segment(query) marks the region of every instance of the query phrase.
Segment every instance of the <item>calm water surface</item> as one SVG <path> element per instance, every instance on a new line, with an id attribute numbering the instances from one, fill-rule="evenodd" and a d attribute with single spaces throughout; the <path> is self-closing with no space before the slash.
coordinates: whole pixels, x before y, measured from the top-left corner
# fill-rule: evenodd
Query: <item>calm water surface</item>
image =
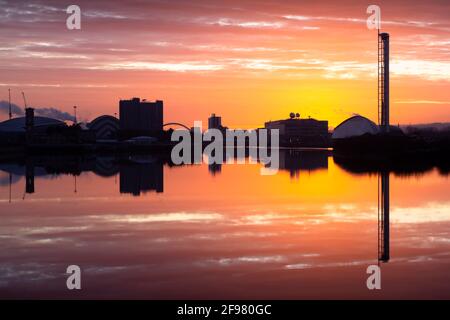
<path id="1" fill-rule="evenodd" d="M 300 154 L 282 154 L 280 171 L 276 175 L 262 176 L 260 164 L 209 166 L 205 164 L 192 166 L 170 166 L 152 156 L 137 156 L 125 162 L 109 157 L 94 159 L 72 159 L 65 161 L 39 158 L 0 164 L 0 298 L 82 298 L 207 299 L 218 298 L 251 299 L 354 298 L 450 298 L 450 179 L 436 169 L 411 175 L 390 174 L 388 183 L 390 188 L 388 262 L 379 262 L 378 192 L 379 173 L 352 173 L 338 166 L 326 152 Z M 366 266 L 379 263 L 382 271 L 382 291 L 369 291 L 366 286 Z M 82 291 L 66 290 L 66 267 L 74 263 L 82 268 Z"/>

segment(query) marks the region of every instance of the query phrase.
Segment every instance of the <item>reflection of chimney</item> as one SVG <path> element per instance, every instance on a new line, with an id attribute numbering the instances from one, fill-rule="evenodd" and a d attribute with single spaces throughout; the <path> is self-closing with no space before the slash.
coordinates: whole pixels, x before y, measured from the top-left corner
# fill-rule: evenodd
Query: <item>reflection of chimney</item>
<path id="1" fill-rule="evenodd" d="M 34 109 L 32 108 L 26 108 L 25 111 L 25 121 L 26 131 L 28 132 L 33 128 L 34 124 Z"/>
<path id="2" fill-rule="evenodd" d="M 26 193 L 30 194 L 34 193 L 35 189 L 34 180 L 35 176 L 34 169 L 34 165 L 31 160 L 26 162 L 26 171 L 25 169 L 26 177 Z"/>
<path id="3" fill-rule="evenodd" d="M 383 172 L 379 174 L 379 188 L 378 221 L 378 233 L 379 231 L 378 240 L 379 241 L 378 246 L 379 251 L 378 260 L 381 262 L 388 262 L 390 258 L 390 193 L 389 186 L 390 188 L 389 172 Z"/>

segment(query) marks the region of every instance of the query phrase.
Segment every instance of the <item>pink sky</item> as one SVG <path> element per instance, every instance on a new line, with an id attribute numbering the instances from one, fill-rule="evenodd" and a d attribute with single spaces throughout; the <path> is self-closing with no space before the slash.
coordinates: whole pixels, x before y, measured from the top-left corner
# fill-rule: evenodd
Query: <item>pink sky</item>
<path id="1" fill-rule="evenodd" d="M 362 114 L 376 121 L 376 32 L 366 28 L 366 8 L 371 3 L 363 1 L 205 1 L 76 1 L 82 12 L 81 30 L 67 30 L 65 6 L 59 1 L 0 1 L 0 100 L 8 100 L 8 87 L 12 90 L 13 103 L 23 105 L 20 92 L 25 90 L 29 105 L 40 107 L 55 106 L 69 112 L 75 104 L 82 119 L 90 120 L 101 114 L 114 114 L 118 109 L 118 100 L 135 96 L 143 98 L 165 100 L 165 122 L 177 121 L 191 126 L 194 120 L 205 120 L 211 112 L 222 115 L 224 123 L 231 127 L 260 127 L 266 120 L 284 118 L 292 111 L 330 121 L 330 126 L 335 126 L 354 113 Z M 450 58 L 450 3 L 446 1 L 385 1 L 376 3 L 381 7 L 382 30 L 391 34 L 391 123 L 450 122 L 450 94 L 449 90 Z M 5 119 L 7 114 L 0 114 L 0 119 Z"/>

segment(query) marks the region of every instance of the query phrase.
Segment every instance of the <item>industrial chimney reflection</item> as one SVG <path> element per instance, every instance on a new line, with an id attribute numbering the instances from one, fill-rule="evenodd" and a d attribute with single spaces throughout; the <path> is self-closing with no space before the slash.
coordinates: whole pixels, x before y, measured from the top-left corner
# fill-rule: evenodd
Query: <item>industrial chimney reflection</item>
<path id="1" fill-rule="evenodd" d="M 34 182 L 35 178 L 34 165 L 33 161 L 31 159 L 27 159 L 25 167 L 25 171 L 26 183 L 25 192 L 29 194 L 33 194 L 35 191 L 35 187 Z"/>
<path id="2" fill-rule="evenodd" d="M 390 257 L 390 223 L 389 219 L 390 209 L 390 195 L 389 186 L 390 188 L 389 172 L 385 171 L 379 173 L 378 180 L 378 261 L 385 263 L 389 261 Z"/>

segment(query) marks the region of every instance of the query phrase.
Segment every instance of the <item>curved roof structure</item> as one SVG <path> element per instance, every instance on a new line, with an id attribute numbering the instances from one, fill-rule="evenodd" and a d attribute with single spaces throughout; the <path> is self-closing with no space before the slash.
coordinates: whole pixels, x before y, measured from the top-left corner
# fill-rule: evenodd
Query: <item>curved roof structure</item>
<path id="1" fill-rule="evenodd" d="M 379 127 L 372 121 L 362 116 L 357 115 L 350 118 L 344 121 L 335 128 L 332 135 L 332 139 L 340 139 L 353 137 L 360 136 L 366 134 L 370 134 L 374 135 L 379 133 Z"/>
<path id="2" fill-rule="evenodd" d="M 169 122 L 171 123 L 167 123 L 163 124 L 163 127 L 170 126 L 180 126 L 184 128 L 189 131 L 191 130 L 190 128 L 185 125 L 181 123 L 175 122 Z"/>
<path id="3" fill-rule="evenodd" d="M 15 118 L 1 122 L 0 125 L 0 131 L 5 132 L 15 132 L 19 133 L 21 132 L 25 132 L 25 117 L 19 117 Z M 62 121 L 46 117 L 34 116 L 34 127 L 40 127 L 61 126 L 67 125 Z"/>
<path id="4" fill-rule="evenodd" d="M 103 115 L 96 118 L 88 124 L 89 129 L 95 131 L 97 139 L 107 139 L 115 137 L 120 128 L 120 123 L 118 119 L 112 116 L 107 115 Z"/>

